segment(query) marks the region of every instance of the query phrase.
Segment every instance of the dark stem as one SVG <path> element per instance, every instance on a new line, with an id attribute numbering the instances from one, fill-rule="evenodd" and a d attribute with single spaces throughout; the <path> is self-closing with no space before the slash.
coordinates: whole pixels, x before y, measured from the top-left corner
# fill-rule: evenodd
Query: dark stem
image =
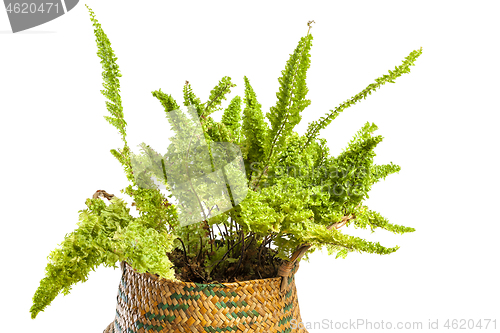
<path id="1" fill-rule="evenodd" d="M 276 254 L 275 252 L 271 258 L 271 262 L 273 267 L 273 276 L 276 276 L 277 274 L 277 270 L 274 263 L 274 259 L 276 255 Z"/>
<path id="2" fill-rule="evenodd" d="M 193 270 L 188 261 L 186 253 L 186 250 L 185 246 L 183 242 L 180 238 L 175 238 L 180 241 L 182 245 L 184 253 L 184 259 L 185 263 L 189 268 L 190 270 L 194 277 L 195 274 Z"/>
<path id="3" fill-rule="evenodd" d="M 243 239 L 241 247 L 242 249 L 241 253 L 240 258 L 237 265 L 235 269 L 231 275 L 228 279 L 230 279 L 234 276 L 235 276 L 239 269 L 241 265 L 242 259 L 243 261 L 245 246 L 245 238 L 243 238 L 243 233 L 241 233 Z"/>
<path id="4" fill-rule="evenodd" d="M 210 244 L 211 248 L 211 252 L 213 252 L 213 244 L 215 240 L 215 235 L 213 230 L 213 226 L 210 226 L 210 231 L 213 237 L 211 237 L 211 241 Z"/>
<path id="5" fill-rule="evenodd" d="M 199 234 L 200 238 L 200 248 L 199 253 L 197 257 L 197 262 L 201 262 L 200 259 L 202 254 L 203 244 L 202 236 L 200 235 Z"/>
<path id="6" fill-rule="evenodd" d="M 261 257 L 263 246 L 265 243 L 267 239 L 268 235 L 266 235 L 264 239 L 260 245 L 259 248 L 258 263 L 259 261 L 259 270 L 262 266 Z"/>
<path id="7" fill-rule="evenodd" d="M 250 235 L 253 236 L 252 238 L 246 247 L 245 250 L 247 250 L 255 239 L 255 233 L 253 232 L 251 232 Z"/>
<path id="8" fill-rule="evenodd" d="M 218 224 L 215 224 L 217 227 L 221 236 L 222 240 L 223 243 L 224 241 L 224 234 L 220 228 Z M 215 240 L 215 236 L 214 234 L 214 238 Z"/>
<path id="9" fill-rule="evenodd" d="M 211 271 L 215 270 L 215 269 L 225 258 L 233 248 L 241 242 L 242 241 L 239 241 L 230 248 L 218 262 L 209 267 L 210 272 Z M 247 238 L 251 236 L 252 235 L 248 235 L 244 240 Z M 213 268 L 213 269 L 210 268 L 214 267 Z"/>

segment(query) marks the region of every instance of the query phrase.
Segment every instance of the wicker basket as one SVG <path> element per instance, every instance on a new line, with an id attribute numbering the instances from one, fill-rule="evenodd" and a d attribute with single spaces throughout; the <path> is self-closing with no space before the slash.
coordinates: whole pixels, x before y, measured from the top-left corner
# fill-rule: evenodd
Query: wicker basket
<path id="1" fill-rule="evenodd" d="M 115 320 L 105 329 L 103 333 L 136 333 L 157 332 L 164 333 L 191 332 L 204 333 L 209 332 L 282 333 L 308 333 L 304 328 L 300 328 L 301 320 L 296 289 L 294 281 L 294 275 L 298 268 L 298 261 L 309 247 L 303 246 L 295 252 L 289 262 L 280 267 L 278 277 L 220 284 L 203 284 L 187 282 L 177 282 L 161 279 L 157 276 L 149 273 L 139 273 L 126 262 L 121 262 L 122 276 L 118 290 L 116 313 Z"/>

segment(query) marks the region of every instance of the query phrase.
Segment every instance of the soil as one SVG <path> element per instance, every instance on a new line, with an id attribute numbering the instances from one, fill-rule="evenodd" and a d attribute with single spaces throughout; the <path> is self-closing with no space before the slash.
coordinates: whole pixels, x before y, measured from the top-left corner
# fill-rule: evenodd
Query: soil
<path id="1" fill-rule="evenodd" d="M 278 269 L 283 261 L 275 256 L 275 250 L 264 247 L 260 252 L 258 248 L 252 248 L 245 251 L 243 259 L 239 257 L 229 260 L 226 258 L 214 266 L 213 270 L 208 274 L 203 264 L 204 260 L 195 260 L 198 258 L 193 258 L 185 257 L 182 250 L 176 249 L 172 252 L 167 254 L 174 267 L 176 278 L 184 282 L 209 283 L 223 283 L 259 279 L 272 278 L 277 277 Z M 261 255 L 259 260 L 259 251 Z"/>

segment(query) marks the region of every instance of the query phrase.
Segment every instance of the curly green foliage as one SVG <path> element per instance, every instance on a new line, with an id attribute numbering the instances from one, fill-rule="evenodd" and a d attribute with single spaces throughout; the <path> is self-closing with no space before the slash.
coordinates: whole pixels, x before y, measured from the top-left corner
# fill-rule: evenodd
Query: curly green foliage
<path id="1" fill-rule="evenodd" d="M 170 187 L 167 181 L 166 169 L 165 165 L 164 156 L 162 156 L 155 151 L 148 145 L 142 142 L 139 146 L 142 153 L 141 155 L 133 155 L 132 163 L 134 168 L 134 176 L 137 183 L 141 185 L 141 188 L 153 189 L 157 187 L 150 176 L 150 173 L 154 175 L 156 179 L 165 185 L 168 190 Z"/>
<path id="2" fill-rule="evenodd" d="M 306 72 L 310 65 L 309 61 L 312 36 L 308 35 L 302 38 L 289 60 L 281 78 L 277 104 L 267 114 L 271 127 L 264 122 L 261 107 L 247 77 L 245 75 L 245 107 L 243 114 L 240 143 L 248 176 L 252 180 L 249 184 L 251 189 L 244 201 L 226 214 L 243 229 L 257 236 L 258 242 L 262 243 L 264 238 L 270 237 L 277 248 L 279 257 L 286 260 L 298 246 L 308 242 L 313 245 L 310 251 L 325 245 L 329 251 L 343 257 L 349 252 L 356 251 L 383 254 L 393 253 L 397 248 L 386 248 L 377 243 L 370 243 L 358 238 L 344 235 L 338 230 L 328 230 L 327 227 L 341 220 L 342 216 L 361 214 L 358 206 L 367 198 L 372 185 L 392 173 L 399 172 L 401 168 L 395 164 L 377 165 L 373 163 L 374 149 L 384 137 L 371 135 L 378 127 L 374 124 L 366 123 L 356 134 L 339 156 L 332 158 L 325 139 L 317 138 L 317 132 L 328 125 L 335 116 L 330 116 L 310 125 L 305 135 L 299 136 L 292 128 L 301 121 L 300 113 L 311 103 L 305 97 L 308 90 L 306 86 Z M 231 141 L 231 135 L 240 123 L 239 106 L 235 110 L 231 104 L 226 110 L 221 123 L 216 123 L 209 117 L 201 119 L 205 132 L 211 141 Z M 404 73 L 409 73 L 409 68 L 420 54 L 421 50 L 411 53 L 402 66 L 382 77 L 335 111 L 337 113 L 359 101 L 386 82 L 391 82 Z M 209 226 L 228 226 L 222 215 L 209 221 Z M 182 239 L 201 252 L 203 248 L 185 239 L 194 233 L 188 232 Z M 353 223 L 361 225 L 366 219 L 362 214 Z M 412 228 L 401 227 L 403 232 L 412 232 Z M 217 249 L 215 253 L 219 257 L 221 250 Z M 233 231 L 227 237 L 235 236 Z"/>
<path id="3" fill-rule="evenodd" d="M 330 254 L 337 252 L 337 259 L 340 255 L 344 259 L 349 252 L 369 253 L 383 255 L 390 254 L 398 250 L 400 246 L 396 246 L 391 248 L 387 248 L 383 246 L 378 242 L 370 242 L 358 237 L 346 235 L 334 228 L 328 231 L 324 226 L 315 225 L 309 229 L 308 239 L 308 243 L 316 247 L 325 246 Z"/>
<path id="4" fill-rule="evenodd" d="M 356 214 L 356 218 L 348 222 L 346 225 L 352 224 L 356 227 L 364 229 L 370 228 L 373 233 L 377 227 L 378 228 L 384 229 L 394 233 L 401 234 L 409 232 L 413 232 L 416 230 L 414 228 L 397 225 L 389 223 L 387 219 L 382 216 L 377 212 L 370 210 L 366 206 L 362 206 L 359 213 Z"/>
<path id="5" fill-rule="evenodd" d="M 201 116 L 205 117 L 216 111 L 223 109 L 220 107 L 222 100 L 226 100 L 225 95 L 231 92 L 230 88 L 237 86 L 231 82 L 231 78 L 225 75 L 220 81 L 216 87 L 210 92 L 209 100 L 204 103 L 205 107 L 202 114 L 200 114 L 200 118 Z"/>
<path id="6" fill-rule="evenodd" d="M 247 229 L 260 235 L 273 235 L 274 239 L 274 243 L 277 247 L 279 258 L 287 259 L 296 248 L 303 244 L 307 232 L 304 228 L 304 223 L 314 217 L 314 212 L 310 209 L 325 199 L 320 196 L 314 196 L 315 191 L 309 191 L 299 178 L 284 176 L 275 180 L 274 186 L 264 187 L 258 192 L 250 191 L 244 201 L 240 203 L 242 221 L 238 223 L 242 223 Z"/>
<path id="7" fill-rule="evenodd" d="M 130 184 L 123 192 L 135 198 L 135 202 L 139 209 L 139 213 L 142 218 L 141 220 L 144 227 L 148 228 L 152 228 L 158 231 L 163 230 L 168 223 L 171 228 L 178 228 L 177 213 L 175 205 L 166 205 L 167 201 L 164 195 L 157 189 L 148 189 L 140 188 L 134 189 Z"/>
<path id="8" fill-rule="evenodd" d="M 221 121 L 219 122 L 214 121 L 210 116 L 200 118 L 200 120 L 207 133 L 209 138 L 208 142 L 229 142 L 237 144 L 240 144 L 241 138 L 241 99 L 239 96 L 235 96 L 231 101 L 228 107 L 224 111 Z M 219 96 L 214 94 L 217 90 L 215 88 L 210 95 L 216 95 L 211 98 Z M 237 86 L 233 84 L 231 87 Z"/>
<path id="9" fill-rule="evenodd" d="M 262 186 L 271 186 L 274 184 L 273 179 L 279 178 L 285 176 L 291 176 L 302 180 L 306 183 L 310 178 L 310 171 L 318 162 L 319 146 L 314 145 L 306 151 L 301 151 L 300 145 L 304 143 L 304 137 L 300 136 L 296 132 L 292 132 L 287 138 L 285 143 L 279 153 L 277 162 L 271 164 L 266 173 L 268 174 L 261 178 Z"/>
<path id="10" fill-rule="evenodd" d="M 30 311 L 33 318 L 48 305 L 62 291 L 65 295 L 69 293 L 72 285 L 79 281 L 86 281 L 89 272 L 102 264 L 115 267 L 115 263 L 119 259 L 119 255 L 114 252 L 113 242 L 111 239 L 118 228 L 125 228 L 132 219 L 128 214 L 128 210 L 123 202 L 114 198 L 113 203 L 107 207 L 101 199 L 87 199 L 88 210 L 80 211 L 80 220 L 78 229 L 66 236 L 59 249 L 53 250 L 49 256 L 50 263 L 46 266 L 46 276 L 41 282 L 33 298 L 34 303 Z"/>
<path id="11" fill-rule="evenodd" d="M 231 82 L 231 78 L 225 75 L 211 91 L 208 101 L 202 104 L 200 100 L 193 92 L 191 86 L 187 81 L 183 89 L 184 101 L 184 106 L 191 106 L 196 109 L 197 117 L 199 119 L 192 119 L 195 121 L 199 121 L 203 129 L 207 143 L 210 147 L 210 142 L 215 141 L 230 141 L 230 131 L 226 128 L 224 123 L 215 122 L 209 115 L 214 112 L 221 109 L 220 107 L 222 100 L 226 100 L 225 95 L 231 92 L 231 88 L 237 86 Z M 164 105 L 167 111 L 168 106 Z"/>
<path id="12" fill-rule="evenodd" d="M 162 206 L 163 196 L 154 190 L 134 190 L 129 186 L 127 193 L 134 195 L 148 228 L 160 231 L 167 221 L 173 233 L 186 243 L 188 257 L 203 257 L 204 251 L 219 253 L 219 248 L 213 249 L 214 244 L 226 238 L 216 236 L 212 228 L 229 227 L 229 231 L 218 233 L 233 241 L 243 232 L 252 233 L 257 236 L 257 242 L 263 243 L 263 239 L 272 239 L 282 258 L 286 258 L 295 248 L 305 242 L 309 242 L 316 247 L 325 246 L 343 256 L 350 251 L 359 251 L 386 254 L 394 250 L 354 238 L 345 237 L 337 230 L 331 231 L 326 228 L 348 214 L 356 217 L 354 224 L 367 225 L 368 221 L 372 221 L 370 225 L 388 226 L 379 217 L 367 218 L 359 208 L 363 200 L 367 198 L 372 185 L 392 173 L 399 172 L 400 167 L 394 164 L 378 165 L 373 164 L 374 149 L 383 137 L 371 135 L 377 128 L 375 124 L 366 123 L 339 156 L 331 158 L 325 139 L 317 138 L 319 131 L 324 128 L 343 110 L 361 100 L 387 82 L 392 82 L 404 73 L 408 73 L 423 49 L 412 52 L 399 67 L 380 78 L 361 92 L 317 121 L 310 123 L 306 135 L 300 136 L 292 130 L 301 121 L 301 113 L 311 102 L 305 98 L 307 93 L 306 76 L 310 63 L 310 52 L 313 37 L 309 34 L 301 38 L 279 79 L 280 89 L 277 95 L 278 101 L 266 115 L 271 127 L 266 123 L 252 86 L 245 75 L 245 107 L 241 118 L 241 98 L 235 97 L 225 111 L 221 122 L 215 122 L 209 115 L 220 109 L 222 101 L 234 85 L 229 77 L 225 76 L 211 92 L 208 102 L 203 103 L 196 97 L 187 81 L 183 89 L 184 105 L 194 107 L 199 118 L 208 144 L 221 141 L 238 143 L 242 151 L 251 190 L 244 201 L 228 212 L 204 222 L 199 227 L 177 228 L 174 221 L 176 216 L 173 206 L 168 211 Z M 160 101 L 167 112 L 179 108 L 173 98 L 160 91 L 152 92 Z M 409 232 L 415 229 L 402 227 L 402 232 Z M 233 222 L 240 226 L 232 230 Z M 202 241 L 209 236 L 210 242 Z M 232 219 L 230 223 L 223 217 Z"/>
<path id="13" fill-rule="evenodd" d="M 366 123 L 353 140 L 349 144 L 348 149 L 344 150 L 339 156 L 329 161 L 328 166 L 330 177 L 325 181 L 324 185 L 333 195 L 335 202 L 340 206 L 344 206 L 349 212 L 364 199 L 369 198 L 368 193 L 373 183 L 371 168 L 373 164 L 373 159 L 375 155 L 374 149 L 378 143 L 382 141 L 383 137 L 379 136 L 372 137 L 370 133 L 377 129 L 375 124 Z"/>
<path id="14" fill-rule="evenodd" d="M 389 164 L 381 165 L 373 165 L 371 170 L 372 174 L 373 183 L 375 183 L 383 179 L 385 180 L 386 176 L 390 174 L 399 172 L 401 169 L 401 167 L 390 162 Z"/>
<path id="15" fill-rule="evenodd" d="M 165 205 L 165 200 L 159 191 L 142 189 L 134 190 L 130 185 L 124 192 L 134 197 L 137 207 L 140 211 L 141 218 L 135 219 L 129 215 L 129 210 L 121 199 L 114 197 L 108 207 L 101 199 L 88 199 L 86 203 L 89 209 L 80 211 L 80 221 L 76 230 L 65 237 L 59 248 L 53 251 L 49 257 L 50 261 L 46 268 L 46 276 L 42 279 L 33 299 L 33 305 L 30 311 L 32 318 L 45 309 L 59 293 L 68 294 L 72 285 L 80 281 L 86 281 L 88 273 L 100 265 L 116 267 L 116 261 L 128 261 L 137 266 L 136 269 L 146 270 L 167 278 L 173 277 L 169 271 L 170 265 L 164 251 L 169 249 L 173 241 L 173 236 L 169 236 L 165 223 L 175 224 L 176 214 L 175 207 Z M 130 158 L 130 150 L 126 141 L 126 125 L 121 104 L 119 77 L 121 76 L 111 44 L 91 9 L 88 7 L 94 27 L 94 32 L 103 69 L 104 88 L 101 92 L 108 100 L 106 105 L 111 117 L 104 118 L 120 131 L 124 144 L 123 151 L 112 149 L 111 152 L 124 167 L 128 179 L 136 186 Z"/>
<path id="16" fill-rule="evenodd" d="M 306 149 L 310 154 L 313 161 L 313 168 L 319 169 L 326 161 L 330 155 L 330 150 L 327 144 L 326 139 L 322 138 L 318 138 L 311 144 L 306 147 Z M 298 147 L 301 148 L 301 146 Z"/>
<path id="17" fill-rule="evenodd" d="M 107 116 L 103 117 L 112 125 L 118 129 L 122 136 L 123 141 L 126 143 L 126 132 L 125 128 L 126 124 L 123 114 L 123 108 L 121 104 L 120 89 L 120 85 L 118 77 L 122 77 L 118 66 L 116 63 L 117 58 L 112 50 L 110 41 L 102 29 L 101 25 L 97 20 L 93 11 L 86 5 L 91 15 L 91 20 L 93 21 L 94 31 L 98 48 L 98 56 L 102 59 L 101 63 L 104 70 L 102 76 L 104 81 L 103 85 L 105 89 L 100 91 L 110 102 L 106 101 L 106 106 L 112 117 Z"/>
<path id="18" fill-rule="evenodd" d="M 121 135 L 124 143 L 123 151 L 112 149 L 110 151 L 115 158 L 123 165 L 126 176 L 129 181 L 134 182 L 134 178 L 129 154 L 130 152 L 126 139 L 126 122 L 124 118 L 122 103 L 121 102 L 119 77 L 122 76 L 120 72 L 119 67 L 116 62 L 117 58 L 114 53 L 111 47 L 111 43 L 102 28 L 91 8 L 86 5 L 90 13 L 94 28 L 98 50 L 97 54 L 101 58 L 101 62 L 103 70 L 102 76 L 104 81 L 103 86 L 105 89 L 100 92 L 107 98 L 106 105 L 107 109 L 112 116 L 103 116 L 111 125 L 117 128 Z"/>
<path id="19" fill-rule="evenodd" d="M 49 263 L 46 268 L 46 276 L 41 280 L 40 285 L 33 298 L 33 304 L 30 310 L 33 319 L 50 304 L 55 297 L 61 292 L 65 295 L 69 294 L 73 285 L 77 283 L 86 281 L 89 273 L 101 265 L 116 268 L 117 261 L 126 261 L 143 272 L 147 270 L 168 279 L 174 278 L 170 269 L 171 265 L 164 253 L 172 248 L 173 236 L 168 234 L 164 228 L 159 232 L 151 228 L 147 228 L 143 218 L 136 219 L 131 216 L 125 202 L 114 196 L 107 207 L 102 199 L 87 199 L 86 204 L 88 208 L 80 211 L 78 226 L 76 230 L 66 236 L 60 246 L 49 255 Z"/>
<path id="20" fill-rule="evenodd" d="M 398 248 L 386 248 L 378 244 L 369 243 L 357 238 L 339 238 L 340 231 L 328 231 L 326 227 L 341 220 L 342 216 L 359 214 L 358 224 L 367 219 L 357 207 L 368 195 L 372 184 L 391 173 L 398 172 L 401 167 L 391 164 L 380 166 L 373 164 L 375 146 L 382 140 L 381 136 L 371 136 L 378 127 L 374 124 L 366 123 L 356 134 L 341 154 L 335 158 L 328 156 L 328 149 L 324 140 L 319 140 L 302 151 L 301 146 L 308 139 L 294 132 L 287 138 L 285 148 L 280 153 L 278 162 L 269 168 L 269 174 L 264 179 L 262 188 L 248 193 L 246 199 L 240 203 L 242 222 L 246 228 L 261 235 L 273 234 L 279 257 L 285 260 L 300 244 L 309 243 L 315 246 L 308 252 L 325 245 L 330 252 L 336 252 L 344 258 L 347 252 L 356 251 L 383 254 L 393 253 Z M 399 227 L 398 231 L 411 232 L 413 228 Z M 386 225 L 377 219 L 379 225 Z"/>
<path id="21" fill-rule="evenodd" d="M 158 91 L 153 91 L 152 94 L 155 97 L 160 101 L 162 105 L 165 109 L 165 112 L 168 113 L 169 111 L 181 109 L 177 103 L 173 98 L 171 95 L 168 95 L 163 92 L 162 92 L 160 88 Z"/>
<path id="22" fill-rule="evenodd" d="M 117 231 L 112 239 L 119 241 L 116 251 L 133 267 L 141 273 L 150 272 L 157 274 L 166 279 L 175 280 L 174 272 L 171 270 L 172 264 L 166 255 L 166 253 L 171 251 L 174 247 L 173 241 L 176 238 L 165 229 L 158 232 L 157 229 L 144 227 L 148 224 L 147 219 L 141 217 L 134 220 L 124 229 Z"/>
<path id="23" fill-rule="evenodd" d="M 395 83 L 395 79 L 405 73 L 410 73 L 410 66 L 414 66 L 414 61 L 422 54 L 422 47 L 418 50 L 415 50 L 410 53 L 399 67 L 396 66 L 394 71 L 389 70 L 389 75 L 384 75 L 374 80 L 377 82 L 369 85 L 362 91 L 333 110 L 331 110 L 323 117 L 316 121 L 310 122 L 307 131 L 305 135 L 307 139 L 304 145 L 306 148 L 318 135 L 320 130 L 325 128 L 345 109 L 355 104 L 362 99 L 366 99 L 367 95 L 379 88 L 387 82 Z"/>
<path id="24" fill-rule="evenodd" d="M 307 71 L 310 66 L 310 52 L 313 36 L 309 34 L 305 37 L 302 37 L 293 54 L 291 54 L 284 71 L 282 71 L 282 77 L 279 78 L 280 87 L 279 91 L 276 95 L 278 99 L 276 106 L 270 108 L 270 110 L 266 115 L 271 124 L 270 137 L 270 147 L 269 156 L 267 156 L 267 164 L 271 159 L 274 151 L 280 151 L 285 142 L 287 137 L 291 134 L 294 127 L 300 122 L 301 118 L 300 114 L 306 107 L 310 105 L 311 101 L 305 98 L 308 91 L 306 84 L 306 75 Z"/>
<path id="25" fill-rule="evenodd" d="M 383 137 L 371 135 L 377 128 L 375 124 L 366 123 L 337 157 L 331 156 L 325 139 L 318 138 L 319 131 L 325 128 L 343 110 L 361 100 L 387 82 L 393 83 L 396 78 L 408 72 L 423 50 L 412 51 L 402 64 L 326 115 L 310 124 L 304 136 L 292 131 L 301 119 L 301 112 L 311 103 L 307 98 L 306 74 L 310 64 L 311 34 L 301 38 L 279 79 L 280 87 L 277 104 L 266 114 L 271 126 L 266 123 L 254 91 L 245 75 L 245 109 L 241 110 L 241 97 L 235 96 L 225 110 L 221 122 L 214 121 L 210 115 L 220 109 L 226 95 L 234 85 L 229 77 L 223 77 L 211 92 L 207 102 L 201 103 L 187 82 L 183 89 L 184 106 L 194 107 L 208 144 L 215 142 L 232 142 L 238 144 L 242 150 L 250 188 L 246 198 L 232 209 L 202 222 L 181 228 L 176 209 L 155 186 L 144 188 L 137 186 L 139 179 L 148 183 L 146 166 L 132 169 L 132 154 L 125 139 L 126 134 L 118 80 L 121 75 L 109 40 L 89 7 L 103 70 L 104 89 L 101 93 L 108 99 L 106 105 L 111 117 L 104 118 L 120 131 L 124 144 L 123 151 L 112 149 L 111 153 L 122 165 L 131 184 L 121 191 L 133 197 L 140 216 L 136 218 L 131 216 L 123 200 L 114 197 L 108 207 L 101 199 L 87 199 L 86 204 L 88 209 L 80 211 L 78 228 L 66 236 L 60 246 L 50 254 L 45 276 L 35 294 L 30 312 L 33 319 L 60 293 L 68 294 L 75 283 L 86 280 L 89 272 L 100 265 L 115 267 L 118 261 L 126 261 L 140 272 L 149 272 L 167 279 L 175 279 L 172 264 L 166 254 L 179 250 L 184 251 L 184 263 L 191 271 L 194 277 L 206 280 L 232 266 L 236 273 L 245 249 L 244 240 L 255 242 L 252 251 L 261 252 L 263 246 L 274 244 L 279 258 L 286 260 L 301 245 L 308 244 L 312 246 L 308 253 L 325 246 L 329 253 L 341 258 L 354 251 L 389 255 L 399 247 L 386 248 L 382 245 L 344 234 L 332 226 L 349 216 L 347 224 L 358 228 L 383 229 L 399 234 L 416 231 L 412 228 L 393 224 L 379 214 L 362 205 L 373 184 L 401 169 L 396 164 L 377 165 L 373 163 L 374 149 Z M 136 160 L 153 162 L 157 178 L 166 180 L 162 156 L 143 143 L 144 155 Z M 161 102 L 168 118 L 180 107 L 172 97 L 159 90 L 151 93 Z M 174 132 L 188 135 L 184 127 L 190 125 L 187 119 L 177 119 L 173 123 Z M 185 138 L 174 139 L 174 147 L 181 148 Z M 206 186 L 199 191 L 208 191 Z"/>
<path id="26" fill-rule="evenodd" d="M 249 80 L 245 75 L 244 79 L 245 83 L 245 96 L 244 100 L 246 105 L 243 111 L 242 133 L 244 137 L 241 148 L 245 161 L 245 165 L 248 177 L 251 177 L 253 173 L 250 172 L 250 167 L 252 163 L 256 163 L 263 162 L 269 149 L 268 136 L 269 129 L 267 124 L 264 120 L 263 114 L 261 110 L 261 105 L 257 100 L 255 92 L 250 84 Z"/>
<path id="27" fill-rule="evenodd" d="M 326 226 L 342 217 L 342 212 L 334 212 L 329 216 L 330 220 L 328 224 L 317 223 L 312 207 L 324 204 L 329 204 L 329 196 L 317 188 L 309 191 L 302 187 L 298 179 L 290 178 L 278 179 L 275 186 L 263 188 L 260 193 L 250 192 L 246 199 L 241 203 L 243 222 L 246 228 L 260 235 L 272 234 L 275 236 L 274 241 L 278 251 L 278 257 L 282 259 L 287 260 L 298 246 L 307 243 L 314 246 L 308 253 L 313 253 L 315 248 L 325 247 L 330 248 L 335 247 L 337 251 L 344 250 L 349 252 L 354 251 L 381 254 L 388 254 L 394 252 L 397 248 L 387 248 L 377 243 L 371 243 L 357 237 L 345 235 L 336 230 L 327 230 Z"/>
<path id="28" fill-rule="evenodd" d="M 199 115 L 200 118 L 203 113 L 204 109 L 200 99 L 195 95 L 190 84 L 187 81 L 183 88 L 184 106 L 188 106 L 192 105 L 197 111 L 198 117 Z"/>
<path id="29" fill-rule="evenodd" d="M 234 142 L 235 139 L 232 133 L 226 126 L 224 123 L 215 121 L 210 117 L 206 119 L 207 132 L 209 135 L 211 142 Z"/>
<path id="30" fill-rule="evenodd" d="M 224 112 L 221 121 L 230 132 L 231 141 L 238 144 L 240 143 L 241 123 L 242 110 L 241 109 L 241 99 L 239 96 L 235 96 L 231 101 L 229 105 Z"/>

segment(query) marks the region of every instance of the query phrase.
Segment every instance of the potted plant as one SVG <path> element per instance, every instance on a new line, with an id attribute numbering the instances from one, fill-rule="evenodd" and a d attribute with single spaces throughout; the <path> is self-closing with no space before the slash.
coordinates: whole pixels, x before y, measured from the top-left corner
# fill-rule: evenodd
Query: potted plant
<path id="1" fill-rule="evenodd" d="M 50 254 L 45 276 L 35 293 L 30 311 L 33 319 L 60 293 L 68 294 L 75 283 L 86 280 L 88 273 L 101 265 L 113 267 L 119 262 L 123 273 L 118 292 L 115 320 L 106 328 L 106 332 L 188 331 L 199 332 L 307 332 L 302 328 L 291 327 L 291 320 L 301 321 L 294 278 L 300 260 L 317 249 L 326 247 L 329 253 L 344 258 L 351 251 L 388 254 L 398 250 L 341 233 L 340 228 L 346 225 L 371 229 L 382 228 L 398 234 L 413 232 L 413 228 L 393 224 L 363 204 L 373 184 L 400 169 L 396 164 L 377 165 L 373 163 L 374 149 L 383 137 L 373 135 L 377 125 L 368 122 L 359 130 L 343 152 L 336 157 L 330 156 L 326 140 L 318 137 L 319 131 L 325 128 L 346 108 L 356 103 L 383 85 L 410 71 L 422 49 L 411 52 L 400 65 L 318 120 L 310 123 L 304 136 L 293 130 L 301 119 L 301 113 L 308 105 L 306 79 L 312 42 L 311 21 L 307 35 L 301 39 L 282 72 L 277 102 L 266 115 L 267 123 L 248 78 L 244 77 L 244 98 L 233 97 L 218 123 L 210 115 L 221 108 L 222 102 L 235 84 L 226 75 L 212 90 L 208 101 L 203 103 L 195 96 L 187 80 L 183 88 L 184 104 L 192 118 L 186 116 L 172 96 L 158 90 L 151 93 L 162 105 L 175 135 L 166 154 L 162 155 L 146 144 L 141 144 L 142 155 L 134 155 L 126 142 L 126 124 L 121 103 L 119 79 L 121 75 L 109 40 L 89 7 L 102 65 L 107 110 L 112 114 L 104 118 L 121 133 L 124 147 L 110 152 L 122 165 L 130 183 L 122 192 L 132 197 L 140 217 L 133 217 L 124 200 L 101 189 L 85 201 L 87 209 L 80 211 L 78 228 L 66 236 L 60 246 Z M 169 190 L 172 194 L 165 196 L 159 187 Z"/>

